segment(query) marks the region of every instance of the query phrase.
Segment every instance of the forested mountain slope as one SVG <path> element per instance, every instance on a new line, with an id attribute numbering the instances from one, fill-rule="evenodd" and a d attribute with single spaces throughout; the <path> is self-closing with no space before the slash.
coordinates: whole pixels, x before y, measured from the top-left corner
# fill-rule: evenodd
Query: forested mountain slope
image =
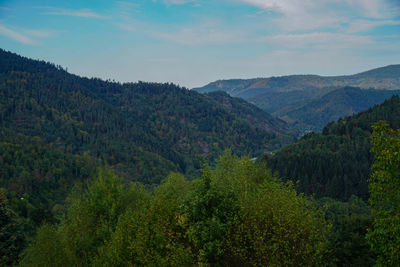
<path id="1" fill-rule="evenodd" d="M 255 156 L 292 141 L 294 132 L 282 121 L 265 114 L 260 110 L 226 95 L 222 98 L 230 103 L 230 109 L 221 103 L 219 98 L 200 94 L 171 84 L 143 83 L 119 83 L 97 79 L 89 79 L 70 74 L 58 66 L 46 62 L 28 59 L 0 49 L 0 187 L 6 188 L 11 198 L 20 199 L 23 195 L 25 203 L 13 208 L 22 212 L 42 214 L 64 199 L 74 183 L 85 180 L 97 166 L 107 164 L 128 180 L 139 181 L 151 185 L 156 184 L 173 170 L 190 176 L 197 173 L 203 160 L 212 161 L 225 149 L 229 148 L 236 154 Z M 45 216 L 38 215 L 38 225 L 41 221 L 40 218 Z"/>
<path id="2" fill-rule="evenodd" d="M 298 182 L 298 190 L 305 193 L 331 197 L 342 200 L 347 200 L 353 194 L 367 200 L 368 194 L 367 180 L 370 175 L 373 157 L 370 151 L 370 137 L 372 130 L 371 125 L 380 120 L 388 121 L 393 128 L 400 128 L 400 99 L 397 95 L 382 104 L 363 112 L 329 124 L 323 129 L 322 133 L 312 133 L 305 136 L 295 143 L 280 150 L 272 156 L 267 155 L 262 158 L 272 170 L 279 172 L 282 177 Z"/>
<path id="3" fill-rule="evenodd" d="M 215 100 L 222 105 L 232 113 L 239 118 L 248 121 L 255 126 L 277 134 L 284 134 L 294 136 L 298 134 L 298 131 L 291 127 L 284 121 L 272 116 L 261 109 L 254 105 L 249 103 L 241 98 L 231 97 L 226 92 L 220 91 L 217 91 L 206 94 Z"/>

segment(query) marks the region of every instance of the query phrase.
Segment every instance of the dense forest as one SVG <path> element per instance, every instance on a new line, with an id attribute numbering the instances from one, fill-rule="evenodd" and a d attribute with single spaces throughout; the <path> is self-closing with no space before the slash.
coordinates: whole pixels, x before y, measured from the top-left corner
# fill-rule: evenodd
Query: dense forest
<path id="1" fill-rule="evenodd" d="M 291 131 L 284 122 L 267 115 L 257 125 L 253 125 L 248 119 L 251 113 L 241 116 L 229 110 L 212 98 L 171 84 L 139 83 L 122 84 L 96 79 L 88 79 L 69 74 L 61 68 L 44 62 L 30 60 L 1 50 L 0 86 L 1 90 L 1 134 L 3 140 L 17 143 L 20 136 L 42 139 L 46 143 L 75 154 L 85 152 L 95 157 L 104 159 L 111 165 L 117 167 L 120 172 L 147 183 L 157 183 L 170 171 L 179 171 L 185 173 L 191 173 L 198 168 L 204 154 L 210 161 L 228 147 L 238 154 L 258 155 L 265 150 L 273 149 L 293 140 Z"/>
<path id="2" fill-rule="evenodd" d="M 235 154 L 256 156 L 292 142 L 297 133 L 284 122 L 265 113 L 256 107 L 241 100 L 236 100 L 227 95 L 204 95 L 170 84 L 142 83 L 119 83 L 97 79 L 89 79 L 70 74 L 59 66 L 41 61 L 28 59 L 0 49 L 0 170 L 0 186 L 6 189 L 11 204 L 17 213 L 30 220 L 27 224 L 33 228 L 45 221 L 53 221 L 69 191 L 75 183 L 85 181 L 99 166 L 108 165 L 126 180 L 142 182 L 149 186 L 155 186 L 172 171 L 182 173 L 189 177 L 198 175 L 202 161 L 213 163 L 226 148 L 230 148 Z"/>
<path id="3" fill-rule="evenodd" d="M 348 200 L 353 194 L 365 200 L 369 199 L 367 180 L 371 173 L 371 165 L 373 161 L 370 138 L 373 124 L 381 120 L 386 120 L 393 128 L 400 129 L 400 98 L 396 95 L 389 100 L 366 111 L 328 124 L 321 133 L 310 133 L 303 137 L 297 142 L 278 151 L 273 155 L 265 155 L 263 159 L 273 171 L 277 171 L 281 176 L 291 180 L 295 183 L 299 191 L 318 196 L 326 196 L 341 200 Z"/>
<path id="4" fill-rule="evenodd" d="M 312 266 L 397 266 L 400 243 L 399 193 L 400 132 L 396 129 L 400 128 L 400 98 L 396 96 L 369 110 L 327 125 L 321 134 L 309 133 L 292 145 L 278 149 L 293 142 L 298 132 L 285 123 L 251 104 L 222 92 L 202 94 L 170 84 L 146 83 L 120 83 L 76 76 L 53 64 L 25 58 L 0 49 L 0 266 Z M 258 161 L 250 158 L 264 154 Z"/>

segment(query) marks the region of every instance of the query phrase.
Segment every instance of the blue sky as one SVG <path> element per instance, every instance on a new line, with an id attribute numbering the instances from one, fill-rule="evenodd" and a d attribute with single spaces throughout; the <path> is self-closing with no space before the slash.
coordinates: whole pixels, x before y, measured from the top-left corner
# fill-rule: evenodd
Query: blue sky
<path id="1" fill-rule="evenodd" d="M 202 85 L 218 79 L 266 77 L 293 74 L 313 74 L 328 75 L 351 74 L 377 67 L 400 63 L 400 0 L 149 0 L 115 1 L 108 0 L 62 1 L 46 1 L 0 0 L 0 47 L 28 57 L 49 61 L 67 68 L 70 72 L 85 76 L 122 81 L 136 81 L 173 82 L 189 88 Z"/>

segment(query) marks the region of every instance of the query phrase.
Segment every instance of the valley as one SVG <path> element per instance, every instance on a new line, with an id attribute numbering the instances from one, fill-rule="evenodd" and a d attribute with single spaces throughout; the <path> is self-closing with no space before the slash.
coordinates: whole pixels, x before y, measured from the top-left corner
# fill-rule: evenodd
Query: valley
<path id="1" fill-rule="evenodd" d="M 0 251 L 3 265 L 38 266 L 85 266 L 174 265 L 198 266 L 204 264 L 229 267 L 239 263 L 261 266 L 266 264 L 318 266 L 323 262 L 330 262 L 332 266 L 370 266 L 377 262 L 375 251 L 371 250 L 374 221 L 382 208 L 370 197 L 381 193 L 372 187 L 380 181 L 370 178 L 387 170 L 376 166 L 376 160 L 389 155 L 397 162 L 398 130 L 400 126 L 400 99 L 397 85 L 398 67 L 391 66 L 348 77 L 293 76 L 264 79 L 223 81 L 211 84 L 202 89 L 191 90 L 169 83 L 123 83 L 75 75 L 55 64 L 28 58 L 0 49 L 0 217 L 0 236 L 4 241 Z M 388 176 L 398 172 L 395 166 Z M 391 144 L 384 143 L 387 138 L 393 139 Z M 387 161 L 377 162 L 384 167 Z"/>

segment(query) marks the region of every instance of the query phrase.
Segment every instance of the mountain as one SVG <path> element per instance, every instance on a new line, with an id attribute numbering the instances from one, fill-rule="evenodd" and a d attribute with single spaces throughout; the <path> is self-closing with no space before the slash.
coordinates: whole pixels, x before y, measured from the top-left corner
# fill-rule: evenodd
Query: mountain
<path id="1" fill-rule="evenodd" d="M 296 183 L 299 191 L 309 194 L 314 194 L 318 197 L 330 197 L 342 200 L 348 200 L 353 194 L 366 200 L 368 196 L 367 180 L 370 176 L 373 157 L 371 150 L 370 138 L 373 124 L 381 120 L 388 121 L 392 128 L 400 129 L 400 96 L 393 96 L 392 98 L 368 110 L 328 124 L 321 133 L 311 133 L 304 136 L 299 141 L 280 150 L 273 155 L 266 155 L 262 158 L 273 171 L 277 171 L 281 176 Z"/>
<path id="2" fill-rule="evenodd" d="M 248 121 L 253 125 L 264 130 L 278 134 L 284 134 L 290 136 L 295 136 L 299 133 L 295 129 L 290 127 L 286 122 L 273 116 L 272 116 L 256 106 L 240 98 L 232 97 L 225 92 L 221 91 L 217 91 L 206 94 L 210 97 L 216 101 L 221 104 L 232 113 L 239 118 Z"/>
<path id="3" fill-rule="evenodd" d="M 386 89 L 391 90 L 400 88 L 400 64 L 378 68 L 354 75 L 332 76 L 304 75 L 294 75 L 278 77 L 247 79 L 242 79 L 220 80 L 199 88 L 192 89 L 202 93 L 214 91 L 225 91 L 234 96 L 247 98 L 269 92 L 284 92 L 308 90 L 313 88 L 336 87 L 350 86 L 363 88 L 376 89 Z"/>
<path id="4" fill-rule="evenodd" d="M 228 92 L 231 96 L 240 97 L 268 112 L 292 124 L 303 132 L 311 130 L 316 131 L 320 131 L 325 124 L 332 120 L 358 112 L 360 107 L 367 109 L 375 104 L 378 104 L 393 95 L 398 94 L 396 90 L 400 90 L 400 65 L 392 65 L 352 75 L 344 76 L 335 76 L 327 77 L 315 75 L 296 75 L 277 77 L 240 80 L 222 80 L 211 83 L 203 87 L 192 89 L 199 92 L 206 93 L 218 90 Z M 370 89 L 369 93 L 352 94 L 353 100 L 344 100 L 350 96 L 345 92 L 347 87 L 358 87 L 362 89 Z M 346 106 L 349 101 L 355 103 L 359 102 L 370 103 L 370 105 L 352 106 Z M 340 106 L 345 106 L 345 109 L 336 109 Z M 372 89 L 379 90 L 372 93 Z M 331 94 L 330 93 L 334 91 L 338 91 Z M 342 102 L 336 102 L 341 99 Z M 342 97 L 338 97 L 341 93 Z M 328 114 L 324 113 L 328 110 Z"/>
<path id="5" fill-rule="evenodd" d="M 171 84 L 145 83 L 120 83 L 80 77 L 69 73 L 59 66 L 41 61 L 28 59 L 0 49 L 0 188 L 4 188 L 15 198 L 23 197 L 30 204 L 24 208 L 18 207 L 24 213 L 29 205 L 38 208 L 28 212 L 35 212 L 39 225 L 44 214 L 65 198 L 66 194 L 74 183 L 83 181 L 92 175 L 98 165 L 109 165 L 127 180 L 140 181 L 148 185 L 158 184 L 170 171 L 183 173 L 189 177 L 198 173 L 203 161 L 212 161 L 226 149 L 230 149 L 237 154 L 255 156 L 280 147 L 293 141 L 293 137 L 296 133 L 286 123 L 239 99 L 235 99 L 226 94 L 221 97 L 217 94 L 205 95 Z"/>
<path id="6" fill-rule="evenodd" d="M 281 115 L 288 121 L 297 126 L 297 128 L 310 129 L 314 131 L 321 131 L 325 125 L 332 121 L 366 110 L 375 105 L 381 103 L 392 96 L 400 94 L 400 90 L 382 90 L 362 89 L 355 87 L 343 87 L 330 92 L 318 98 L 308 102 L 298 109 L 293 107 L 285 112 L 279 111 Z"/>

